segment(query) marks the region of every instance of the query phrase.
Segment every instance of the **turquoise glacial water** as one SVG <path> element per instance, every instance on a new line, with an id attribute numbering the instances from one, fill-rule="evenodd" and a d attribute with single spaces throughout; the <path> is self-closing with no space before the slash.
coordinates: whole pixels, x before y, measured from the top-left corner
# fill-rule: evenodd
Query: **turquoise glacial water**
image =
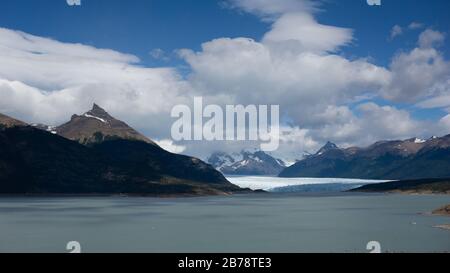
<path id="1" fill-rule="evenodd" d="M 383 251 L 402 252 L 450 252 L 450 231 L 432 227 L 437 225 L 450 224 L 450 217 L 430 216 L 427 212 L 450 202 L 450 196 L 430 196 L 339 194 L 259 194 L 211 197 L 165 199 L 120 197 L 0 198 L 0 252 L 66 252 L 66 244 L 70 241 L 79 241 L 83 252 L 365 252 L 368 241 L 379 241 Z"/>

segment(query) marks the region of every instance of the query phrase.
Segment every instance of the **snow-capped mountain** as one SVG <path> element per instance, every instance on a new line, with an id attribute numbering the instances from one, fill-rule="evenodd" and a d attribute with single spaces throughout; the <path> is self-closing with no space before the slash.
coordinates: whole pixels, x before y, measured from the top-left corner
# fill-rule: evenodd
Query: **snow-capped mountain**
<path id="1" fill-rule="evenodd" d="M 143 141 L 151 144 L 155 143 L 132 128 L 122 121 L 116 119 L 110 115 L 103 109 L 95 104 L 91 110 L 81 115 L 73 115 L 70 121 L 54 129 L 58 134 L 66 138 L 80 142 L 82 144 L 88 144 L 101 142 L 108 139 L 113 139 L 117 138 Z"/>
<path id="2" fill-rule="evenodd" d="M 242 161 L 243 157 L 242 153 L 232 153 L 228 154 L 223 152 L 214 152 L 208 159 L 207 157 L 207 162 L 215 168 L 219 170 L 221 170 L 226 167 L 230 166 L 237 162 Z"/>
<path id="3" fill-rule="evenodd" d="M 379 141 L 367 147 L 360 147 L 340 148 L 336 145 L 330 142 L 325 145 L 315 154 L 307 157 L 293 165 L 283 170 L 280 174 L 281 177 L 325 177 L 398 180 L 430 178 L 445 178 L 450 176 L 450 135 L 442 137 L 432 137 L 426 140 L 417 137 L 405 140 L 385 141 Z"/>
<path id="4" fill-rule="evenodd" d="M 225 174 L 232 175 L 277 175 L 287 166 L 283 160 L 275 158 L 268 154 L 262 151 L 248 151 L 244 150 L 239 153 L 233 153 L 229 154 L 222 152 L 217 152 L 211 155 L 207 160 L 207 162 L 220 171 Z"/>

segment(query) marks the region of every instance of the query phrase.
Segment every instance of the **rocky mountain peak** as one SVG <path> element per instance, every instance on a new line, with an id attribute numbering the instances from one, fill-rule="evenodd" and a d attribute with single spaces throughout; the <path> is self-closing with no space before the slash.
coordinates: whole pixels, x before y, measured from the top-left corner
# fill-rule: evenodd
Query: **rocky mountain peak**
<path id="1" fill-rule="evenodd" d="M 329 141 L 315 154 L 320 155 L 328 151 L 333 150 L 339 149 L 337 145 Z"/>
<path id="2" fill-rule="evenodd" d="M 108 124 L 115 120 L 107 111 L 95 103 L 94 102 L 92 109 L 82 115 L 83 117 L 87 118 L 94 119 L 103 123 Z M 76 114 L 75 117 L 78 117 Z"/>
<path id="3" fill-rule="evenodd" d="M 106 140 L 118 139 L 138 140 L 153 144 L 155 143 L 138 132 L 124 122 L 114 118 L 104 109 L 95 103 L 94 102 L 92 109 L 81 115 L 73 115 L 70 121 L 56 128 L 57 133 L 66 138 L 77 141 L 83 144 L 90 144 L 102 142 Z"/>
<path id="4" fill-rule="evenodd" d="M 86 113 L 100 118 L 108 119 L 112 119 L 108 112 L 101 107 L 95 103 L 94 102 L 92 109 Z"/>
<path id="5" fill-rule="evenodd" d="M 106 112 L 104 109 L 94 102 L 91 111 L 101 111 Z"/>

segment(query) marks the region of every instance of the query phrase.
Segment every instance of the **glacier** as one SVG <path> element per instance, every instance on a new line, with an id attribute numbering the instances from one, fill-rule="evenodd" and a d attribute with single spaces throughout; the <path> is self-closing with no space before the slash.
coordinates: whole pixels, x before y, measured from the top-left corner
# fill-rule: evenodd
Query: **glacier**
<path id="1" fill-rule="evenodd" d="M 332 178 L 285 178 L 265 176 L 227 176 L 226 178 L 232 183 L 243 188 L 249 188 L 253 190 L 264 190 L 270 192 L 331 192 L 336 191 L 336 192 L 348 190 L 367 184 L 389 182 L 389 180 L 376 180 L 354 179 Z"/>

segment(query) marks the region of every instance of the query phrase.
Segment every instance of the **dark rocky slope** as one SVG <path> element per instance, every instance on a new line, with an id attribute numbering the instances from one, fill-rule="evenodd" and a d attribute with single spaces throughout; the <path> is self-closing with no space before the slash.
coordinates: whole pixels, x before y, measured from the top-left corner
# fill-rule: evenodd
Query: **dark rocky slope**
<path id="1" fill-rule="evenodd" d="M 398 181 L 370 184 L 352 190 L 350 191 L 359 192 L 396 193 L 423 194 L 450 194 L 450 179 L 420 179 L 418 180 L 412 180 Z"/>
<path id="2" fill-rule="evenodd" d="M 14 125 L 5 125 L 0 128 L 0 194 L 112 194 L 165 195 L 194 195 L 225 194 L 245 191 L 227 181 L 223 175 L 212 167 L 198 159 L 186 156 L 169 153 L 158 146 L 150 140 L 141 140 L 140 133 L 135 138 L 109 131 L 109 137 L 85 142 L 84 145 L 48 131 L 29 126 L 22 122 L 18 122 Z M 99 133 L 105 132 L 102 126 Z M 133 132 L 127 129 L 124 131 Z"/>

